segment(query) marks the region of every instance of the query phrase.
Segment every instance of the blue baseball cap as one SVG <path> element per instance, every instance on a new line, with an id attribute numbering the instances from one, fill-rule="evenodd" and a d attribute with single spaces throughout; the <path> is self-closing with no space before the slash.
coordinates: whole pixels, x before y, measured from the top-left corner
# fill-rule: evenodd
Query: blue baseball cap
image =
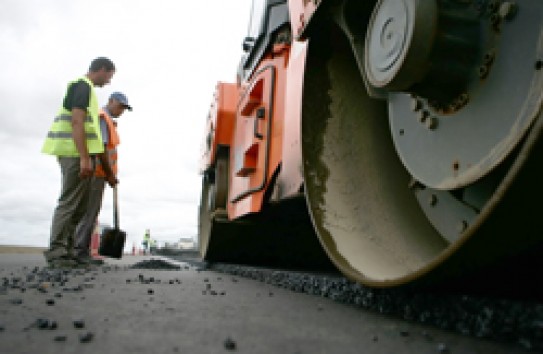
<path id="1" fill-rule="evenodd" d="M 126 108 L 130 111 L 132 111 L 132 107 L 129 105 L 127 97 L 123 93 L 119 92 L 115 92 L 110 95 L 110 99 L 114 99 L 122 104 Z"/>

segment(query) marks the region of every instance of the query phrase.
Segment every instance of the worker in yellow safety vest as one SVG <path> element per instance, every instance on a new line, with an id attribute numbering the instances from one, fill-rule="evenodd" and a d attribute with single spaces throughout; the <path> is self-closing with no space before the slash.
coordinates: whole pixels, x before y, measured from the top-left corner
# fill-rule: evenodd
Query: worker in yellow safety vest
<path id="1" fill-rule="evenodd" d="M 99 57 L 92 61 L 87 74 L 69 83 L 60 109 L 51 126 L 42 149 L 43 153 L 56 156 L 61 170 L 61 190 L 57 205 L 53 214 L 49 247 L 44 254 L 49 266 L 55 268 L 75 267 L 80 264 L 73 254 L 74 233 L 77 225 L 85 213 L 88 203 L 89 192 L 95 164 L 96 156 L 104 151 L 104 147 L 99 125 L 99 106 L 94 87 L 102 87 L 109 83 L 115 72 L 115 66 L 109 58 Z"/>
<path id="2" fill-rule="evenodd" d="M 130 112 L 133 108 L 129 105 L 127 97 L 122 92 L 115 92 L 110 95 L 108 103 L 100 112 L 100 127 L 105 151 L 100 154 L 98 159 L 94 177 L 91 182 L 89 201 L 86 212 L 77 227 L 75 236 L 74 251 L 76 258 L 81 263 L 85 262 L 89 264 L 99 265 L 104 263 L 101 259 L 92 258 L 89 251 L 93 229 L 100 211 L 106 182 L 113 188 L 118 182 L 117 175 L 117 147 L 120 142 L 119 136 L 117 131 L 116 122 L 111 118 L 119 118 L 127 108 Z"/>
<path id="3" fill-rule="evenodd" d="M 155 239 L 151 239 L 150 242 L 149 253 L 152 255 L 156 254 L 157 246 L 157 241 Z"/>
<path id="4" fill-rule="evenodd" d="M 144 255 L 147 254 L 150 248 L 150 244 L 151 240 L 150 231 L 149 229 L 145 229 L 147 230 L 145 231 L 142 243 L 143 247 L 143 251 Z"/>

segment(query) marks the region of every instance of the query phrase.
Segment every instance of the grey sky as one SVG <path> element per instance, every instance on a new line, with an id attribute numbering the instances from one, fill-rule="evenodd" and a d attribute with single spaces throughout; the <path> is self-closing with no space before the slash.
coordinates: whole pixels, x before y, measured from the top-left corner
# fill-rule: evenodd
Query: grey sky
<path id="1" fill-rule="evenodd" d="M 125 113 L 119 120 L 121 143 L 119 150 L 120 227 L 128 233 L 127 247 L 140 242 L 145 228 L 150 228 L 153 236 L 162 241 L 175 241 L 182 236 L 196 235 L 200 182 L 198 167 L 206 117 L 216 81 L 233 82 L 241 52 L 241 42 L 246 33 L 251 5 L 251 0 L 211 0 L 190 2 L 174 0 L 147 1 L 127 0 L 55 0 L 1 0 L 0 23 L 0 46 L 2 53 L 0 93 L 0 157 L 3 166 L 0 171 L 0 244 L 48 245 L 51 218 L 60 186 L 60 173 L 55 158 L 40 153 L 44 137 L 61 102 L 67 82 L 86 73 L 90 61 L 98 56 L 107 56 L 115 62 L 117 71 L 110 85 L 97 90 L 101 105 L 105 104 L 111 91 L 122 91 L 127 95 L 134 111 Z M 100 223 L 112 224 L 112 192 L 107 189 Z"/>

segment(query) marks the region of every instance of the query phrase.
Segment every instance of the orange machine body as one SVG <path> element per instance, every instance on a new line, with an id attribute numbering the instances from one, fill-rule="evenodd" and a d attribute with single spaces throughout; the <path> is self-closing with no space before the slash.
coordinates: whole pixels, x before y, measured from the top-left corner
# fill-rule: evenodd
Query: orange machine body
<path id="1" fill-rule="evenodd" d="M 250 213 L 259 212 L 263 206 L 264 196 L 270 185 L 273 175 L 277 172 L 285 154 L 300 154 L 294 149 L 283 149 L 284 135 L 289 128 L 284 125 L 299 124 L 299 111 L 286 119 L 285 90 L 287 79 L 290 46 L 276 46 L 273 54 L 264 59 L 247 83 L 237 85 L 221 83 L 217 85 L 217 89 L 208 120 L 206 139 L 206 148 L 203 158 L 203 169 L 213 166 L 220 146 L 230 148 L 228 204 L 227 208 L 229 219 L 235 219 Z M 299 90 L 292 90 L 299 98 Z M 299 157 L 290 160 L 301 161 Z"/>
<path id="2" fill-rule="evenodd" d="M 200 172 L 202 173 L 207 169 L 214 165 L 219 146 L 230 146 L 232 140 L 239 90 L 236 84 L 224 83 L 217 83 L 215 91 L 206 122 L 206 129 L 205 140 L 201 159 Z"/>
<path id="3" fill-rule="evenodd" d="M 247 79 L 236 84 L 218 83 L 207 121 L 206 141 L 201 166 L 202 172 L 213 166 L 220 147 L 228 147 L 230 154 L 228 178 L 229 182 L 227 210 L 229 219 L 233 220 L 262 210 L 265 201 L 278 200 L 298 195 L 303 184 L 300 137 L 302 90 L 307 44 L 303 39 L 293 39 L 290 44 L 273 44 L 267 51 Z M 292 35 L 301 34 L 304 24 L 303 18 L 314 11 L 315 7 L 313 3 L 300 0 L 289 2 L 290 19 L 298 19 L 290 23 Z"/>

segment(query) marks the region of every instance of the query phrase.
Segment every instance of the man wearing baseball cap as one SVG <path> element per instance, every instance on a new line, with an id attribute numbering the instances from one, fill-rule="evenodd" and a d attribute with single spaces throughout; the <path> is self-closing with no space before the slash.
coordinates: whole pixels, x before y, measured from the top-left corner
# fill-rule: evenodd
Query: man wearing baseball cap
<path id="1" fill-rule="evenodd" d="M 120 92 L 115 92 L 110 95 L 108 103 L 100 112 L 100 126 L 104 148 L 104 152 L 100 154 L 98 159 L 94 177 L 92 180 L 88 206 L 85 214 L 76 229 L 74 244 L 74 248 L 75 258 L 78 263 L 84 265 L 93 265 L 103 264 L 102 260 L 91 257 L 89 248 L 93 231 L 95 227 L 97 218 L 101 208 L 103 195 L 106 181 L 113 188 L 118 183 L 117 174 L 117 146 L 120 142 L 116 127 L 116 122 L 111 118 L 118 118 L 127 110 L 132 111 L 132 108 L 128 102 L 127 96 Z"/>
<path id="2" fill-rule="evenodd" d="M 132 107 L 129 105 L 127 97 L 122 93 L 120 92 L 115 92 L 110 95 L 110 100 L 115 100 L 123 106 L 130 111 L 132 111 Z"/>

